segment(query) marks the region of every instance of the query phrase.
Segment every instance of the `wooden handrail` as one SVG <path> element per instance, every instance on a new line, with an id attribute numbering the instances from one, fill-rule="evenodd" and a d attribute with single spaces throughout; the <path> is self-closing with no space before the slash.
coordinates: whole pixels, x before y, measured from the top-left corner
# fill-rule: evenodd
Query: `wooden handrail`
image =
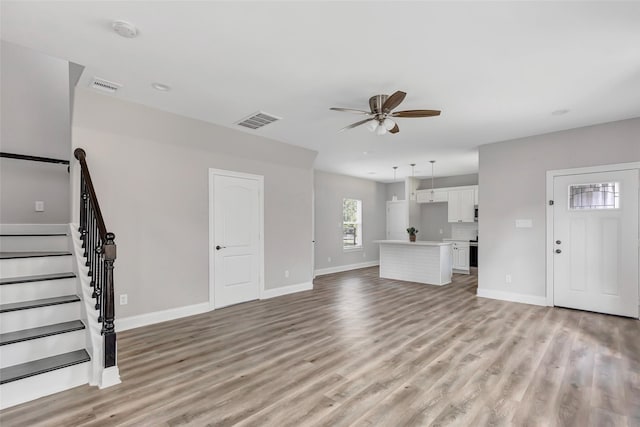
<path id="1" fill-rule="evenodd" d="M 88 195 L 95 210 L 94 214 L 95 214 L 100 236 L 105 242 L 107 239 L 107 231 L 101 211 L 97 198 L 90 174 L 86 161 L 86 152 L 81 148 L 76 148 L 74 151 L 74 156 L 79 162 L 81 166 L 81 172 L 86 184 Z"/>
<path id="2" fill-rule="evenodd" d="M 82 246 L 90 280 L 90 285 L 93 289 L 92 297 L 96 300 L 95 309 L 99 311 L 98 321 L 102 323 L 101 333 L 104 338 L 104 368 L 116 366 L 116 346 L 114 294 L 114 278 L 113 273 L 116 254 L 115 234 L 107 231 L 98 200 L 86 160 L 86 152 L 78 147 L 74 152 L 74 157 L 79 161 L 81 169 L 80 184 L 80 213 L 79 230 L 81 234 Z"/>
<path id="3" fill-rule="evenodd" d="M 22 160 L 33 161 L 58 164 L 68 165 L 71 163 L 67 160 L 59 159 L 44 157 L 35 156 L 20 154 L 4 152 L 0 152 L 0 158 L 8 158 Z"/>

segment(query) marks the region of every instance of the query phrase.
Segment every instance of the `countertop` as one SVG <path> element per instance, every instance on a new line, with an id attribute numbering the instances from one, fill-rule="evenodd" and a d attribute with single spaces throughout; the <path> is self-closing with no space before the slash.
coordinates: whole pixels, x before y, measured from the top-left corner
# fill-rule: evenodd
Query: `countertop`
<path id="1" fill-rule="evenodd" d="M 447 246 L 452 244 L 451 242 L 429 241 L 421 241 L 411 242 L 407 240 L 377 240 L 372 243 L 389 244 L 407 245 L 418 246 Z"/>
<path id="2" fill-rule="evenodd" d="M 458 243 L 466 243 L 470 245 L 468 246 L 478 246 L 478 242 L 477 241 L 473 241 L 458 239 L 447 238 L 443 238 L 444 243 L 445 242 Z"/>

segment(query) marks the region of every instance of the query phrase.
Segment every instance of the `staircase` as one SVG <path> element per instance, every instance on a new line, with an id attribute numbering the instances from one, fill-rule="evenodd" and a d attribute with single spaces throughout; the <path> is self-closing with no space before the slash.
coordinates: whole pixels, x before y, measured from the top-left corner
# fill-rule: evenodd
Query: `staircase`
<path id="1" fill-rule="evenodd" d="M 66 160 L 0 152 L 0 157 L 12 159 L 69 165 L 75 197 L 72 224 L 51 225 L 41 224 L 0 224 L 0 410 L 83 384 L 95 385 L 102 389 L 120 383 L 117 361 L 114 296 L 114 262 L 116 258 L 115 235 L 107 230 L 89 171 L 84 150 L 76 148 L 73 155 L 79 162 L 72 164 Z"/>
<path id="2" fill-rule="evenodd" d="M 0 409 L 8 407 L 90 382 L 91 360 L 88 351 L 90 339 L 84 320 L 79 281 L 74 270 L 75 259 L 70 250 L 71 242 L 67 224 L 62 225 L 0 226 Z"/>

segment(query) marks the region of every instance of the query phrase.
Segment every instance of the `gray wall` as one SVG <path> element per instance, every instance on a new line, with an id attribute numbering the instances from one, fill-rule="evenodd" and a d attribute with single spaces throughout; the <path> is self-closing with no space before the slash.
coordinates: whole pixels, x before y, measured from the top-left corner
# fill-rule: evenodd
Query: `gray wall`
<path id="1" fill-rule="evenodd" d="M 312 281 L 312 216 L 313 164 L 316 152 L 116 99 L 79 88 L 76 93 L 73 133 L 73 145 L 86 149 L 88 162 L 108 228 L 115 233 L 118 250 L 115 274 L 116 294 L 128 293 L 129 305 L 116 307 L 118 317 L 124 317 L 200 303 L 208 301 L 209 254 L 208 249 L 208 168 L 215 168 L 263 175 L 265 188 L 265 282 L 268 289 Z M 284 278 L 284 270 L 289 270 L 290 278 Z"/>
<path id="2" fill-rule="evenodd" d="M 21 154 L 64 159 L 69 159 L 71 150 L 69 79 L 69 66 L 68 62 L 2 41 L 0 51 L 1 58 L 0 99 L 0 151 Z M 68 223 L 70 219 L 69 178 L 66 166 L 2 158 L 0 162 L 0 223 Z M 35 212 L 33 203 L 38 200 L 45 202 L 45 212 Z"/>
<path id="3" fill-rule="evenodd" d="M 441 240 L 444 238 L 449 238 L 452 236 L 451 225 L 448 221 L 448 203 L 430 203 L 420 204 L 420 224 L 418 227 L 419 231 L 418 236 L 418 240 L 435 241 Z M 441 229 L 443 233 L 439 233 Z"/>
<path id="4" fill-rule="evenodd" d="M 544 297 L 546 293 L 545 263 L 546 213 L 546 171 L 569 168 L 640 161 L 640 118 L 558 132 L 481 146 L 479 151 L 481 220 L 478 225 L 482 249 L 479 253 L 479 288 Z M 514 223 L 516 219 L 533 219 L 533 229 L 516 229 Z M 505 284 L 506 274 L 512 274 L 512 284 Z"/>
<path id="5" fill-rule="evenodd" d="M 386 200 L 390 202 L 395 194 L 397 196 L 397 200 L 405 200 L 405 182 L 397 182 L 395 183 L 390 183 L 386 184 Z"/>
<path id="6" fill-rule="evenodd" d="M 379 260 L 379 245 L 371 242 L 384 239 L 386 234 L 386 185 L 372 181 L 324 172 L 316 171 L 314 176 L 315 208 L 315 270 Z M 363 220 L 363 250 L 344 252 L 342 244 L 342 206 L 344 198 L 362 199 Z M 331 262 L 327 261 L 330 256 Z"/>

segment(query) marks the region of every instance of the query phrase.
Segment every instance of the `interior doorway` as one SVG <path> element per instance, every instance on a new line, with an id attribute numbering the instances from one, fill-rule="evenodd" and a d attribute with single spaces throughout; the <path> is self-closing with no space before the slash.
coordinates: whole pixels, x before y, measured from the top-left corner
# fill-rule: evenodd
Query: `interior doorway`
<path id="1" fill-rule="evenodd" d="M 219 308 L 243 302 L 259 299 L 264 289 L 264 199 L 264 180 L 263 176 L 213 169 L 209 170 L 209 227 L 210 231 L 209 242 L 209 285 L 210 305 L 212 309 Z"/>

